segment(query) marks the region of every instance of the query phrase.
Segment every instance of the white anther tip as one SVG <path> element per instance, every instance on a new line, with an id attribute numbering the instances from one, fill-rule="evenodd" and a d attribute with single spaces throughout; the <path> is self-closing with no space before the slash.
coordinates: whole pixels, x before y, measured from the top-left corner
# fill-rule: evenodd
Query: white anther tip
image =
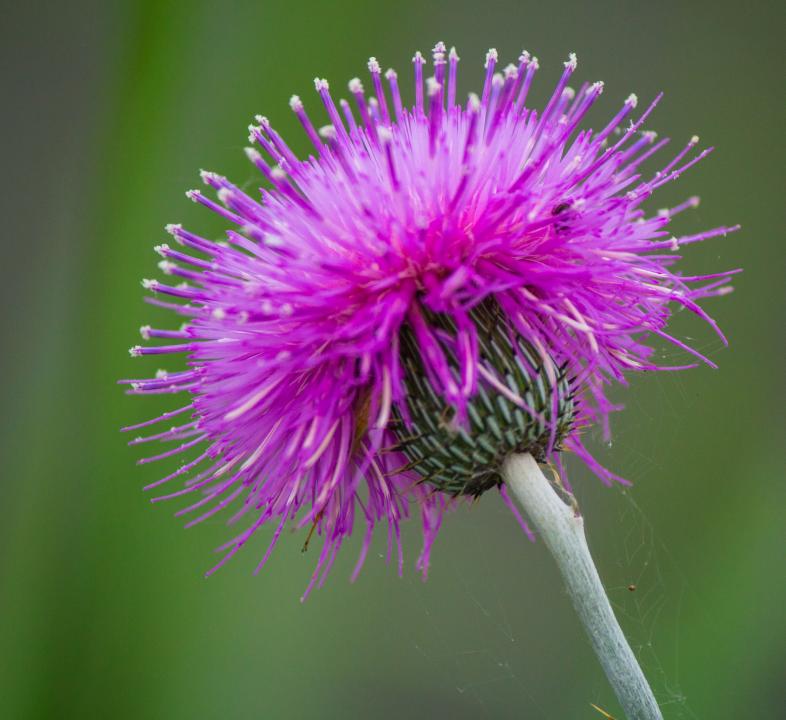
<path id="1" fill-rule="evenodd" d="M 129 353 L 131 357 L 138 357 L 142 355 L 142 346 L 138 345 L 129 348 Z"/>
<path id="2" fill-rule="evenodd" d="M 350 80 L 348 84 L 348 90 L 354 94 L 361 93 L 363 92 L 363 87 L 362 83 L 359 78 L 355 77 Z"/>
<path id="3" fill-rule="evenodd" d="M 385 73 L 385 75 L 386 79 L 391 80 L 397 79 L 397 75 L 396 71 L 392 68 L 389 68 Z"/>
<path id="4" fill-rule="evenodd" d="M 369 58 L 367 66 L 369 71 L 373 74 L 377 74 L 381 71 L 379 63 L 376 58 L 372 56 Z"/>
<path id="5" fill-rule="evenodd" d="M 219 179 L 219 177 L 216 173 L 209 171 L 204 170 L 200 170 L 200 177 L 204 183 L 210 183 L 211 181 L 215 181 Z"/>
<path id="6" fill-rule="evenodd" d="M 178 223 L 170 223 L 165 226 L 165 231 L 169 234 L 175 236 L 178 232 L 178 231 L 182 230 L 182 225 Z"/>
<path id="7" fill-rule="evenodd" d="M 303 103 L 298 95 L 292 95 L 289 101 L 290 108 L 297 113 L 303 109 Z"/>
<path id="8" fill-rule="evenodd" d="M 569 53 L 569 59 L 564 63 L 564 67 L 572 71 L 576 69 L 578 63 L 576 53 Z"/>
<path id="9" fill-rule="evenodd" d="M 691 145 L 695 145 L 698 144 L 700 139 L 698 135 L 693 135 L 691 138 L 690 143 Z"/>
<path id="10" fill-rule="evenodd" d="M 490 48 L 486 55 L 485 63 L 484 67 L 488 68 L 490 63 L 496 63 L 498 56 L 498 51 L 494 48 Z"/>
<path id="11" fill-rule="evenodd" d="M 328 124 L 319 128 L 318 132 L 319 136 L 325 139 L 334 139 L 337 135 L 336 129 L 332 124 Z"/>
<path id="12" fill-rule="evenodd" d="M 632 108 L 636 107 L 638 103 L 638 98 L 635 93 L 631 93 L 628 97 L 625 102 L 626 105 Z"/>

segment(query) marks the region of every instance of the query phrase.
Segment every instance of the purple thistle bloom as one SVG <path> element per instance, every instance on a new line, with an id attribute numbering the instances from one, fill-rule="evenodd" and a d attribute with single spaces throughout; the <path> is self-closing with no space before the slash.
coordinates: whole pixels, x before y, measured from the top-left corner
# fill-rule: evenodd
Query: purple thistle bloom
<path id="1" fill-rule="evenodd" d="M 180 330 L 142 329 L 143 338 L 164 343 L 131 348 L 132 356 L 185 353 L 188 369 L 129 382 L 131 394 L 187 393 L 189 401 L 157 418 L 124 429 L 133 430 L 176 419 L 172 428 L 131 442 L 174 441 L 177 447 L 139 462 L 177 456 L 194 448 L 195 456 L 149 488 L 187 478 L 185 486 L 155 500 L 194 493 L 195 502 L 179 512 L 195 524 L 231 506 L 243 529 L 221 549 L 227 552 L 211 573 L 231 557 L 269 520 L 276 526 L 261 569 L 288 521 L 325 539 L 309 589 L 324 579 L 342 543 L 358 522 L 366 526 L 356 575 L 379 522 L 387 523 L 389 556 L 395 545 L 401 572 L 400 521 L 411 513 L 420 514 L 425 541 L 416 565 L 425 574 L 443 513 L 461 492 L 419 472 L 403 437 L 412 432 L 413 346 L 426 393 L 450 410 L 446 431 L 465 437 L 476 416 L 472 403 L 482 393 L 495 393 L 538 429 L 538 459 L 559 462 L 559 449 L 577 454 L 603 481 L 622 480 L 593 460 L 581 440 L 581 429 L 599 423 L 608 435 L 608 384 L 625 381 L 627 371 L 683 369 L 655 365 L 650 339 L 670 341 L 697 362 L 714 363 L 665 330 L 673 308 L 685 307 L 721 333 L 696 300 L 729 291 L 729 272 L 687 278 L 673 271 L 679 247 L 736 230 L 729 226 L 676 238 L 667 227 L 675 215 L 698 204 L 697 197 L 650 216 L 641 207 L 651 194 L 705 157 L 711 149 L 695 153 L 695 137 L 654 175 L 641 174 L 641 165 L 667 143 L 641 128 L 661 96 L 636 118 L 634 94 L 599 132 L 579 128 L 603 89 L 602 82 L 568 88 L 577 63 L 573 54 L 543 111 L 527 108 L 527 95 L 539 62 L 527 53 L 498 73 L 496 50 L 488 51 L 483 93 L 456 104 L 457 53 L 435 46 L 433 76 L 424 81 L 424 57 L 414 55 L 415 105 L 404 107 L 394 70 L 383 75 L 374 57 L 368 63 L 373 91 L 367 94 L 359 78 L 349 82 L 350 100 L 335 102 L 324 79 L 314 81 L 330 124 L 318 129 L 296 95 L 290 103 L 313 147 L 313 155 L 300 160 L 263 116 L 250 130 L 249 158 L 268 182 L 256 200 L 216 173 L 201 173 L 217 200 L 194 190 L 186 194 L 229 221 L 225 242 L 210 241 L 173 224 L 166 228 L 180 247 L 158 246 L 162 271 L 176 282 L 144 281 L 152 304 L 172 309 L 187 320 Z M 538 408 L 489 358 L 478 319 L 491 305 L 504 330 L 515 367 L 547 389 Z"/>

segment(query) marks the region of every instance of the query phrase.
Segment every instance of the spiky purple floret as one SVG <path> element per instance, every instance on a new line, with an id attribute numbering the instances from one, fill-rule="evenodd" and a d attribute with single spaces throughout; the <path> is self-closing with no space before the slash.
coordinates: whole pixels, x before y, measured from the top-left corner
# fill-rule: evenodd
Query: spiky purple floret
<path id="1" fill-rule="evenodd" d="M 525 106 L 538 61 L 526 53 L 498 74 L 496 50 L 488 52 L 483 93 L 456 105 L 457 54 L 440 43 L 434 50 L 434 76 L 423 81 L 423 56 L 414 56 L 415 105 L 404 108 L 395 71 L 385 72 L 391 103 L 385 97 L 380 66 L 373 57 L 369 63 L 373 94 L 367 95 L 359 79 L 349 82 L 350 101 L 334 102 L 325 79 L 314 82 L 331 124 L 317 130 L 297 95 L 289 102 L 315 150 L 305 161 L 298 158 L 263 116 L 250 128 L 249 158 L 269 183 L 256 200 L 218 174 L 202 172 L 217 201 L 195 190 L 187 195 L 232 223 L 225 242 L 213 242 L 172 224 L 167 229 L 182 248 L 158 245 L 162 271 L 176 282 L 144 281 L 145 288 L 176 301 L 150 300 L 187 318 L 180 330 L 141 329 L 144 339 L 163 339 L 164 345 L 132 347 L 131 355 L 185 353 L 187 370 L 129 382 L 132 394 L 190 393 L 188 404 L 127 431 L 178 418 L 172 429 L 132 441 L 173 440 L 179 445 L 142 463 L 196 449 L 196 456 L 150 488 L 187 476 L 185 487 L 159 499 L 195 493 L 199 500 L 177 514 L 195 513 L 191 525 L 233 505 L 247 527 L 225 546 L 224 564 L 268 520 L 277 524 L 262 567 L 288 520 L 325 538 L 310 587 L 325 577 L 344 538 L 352 532 L 357 512 L 366 527 L 358 570 L 378 522 L 387 521 L 390 548 L 395 543 L 402 566 L 398 524 L 414 507 L 423 519 L 424 544 L 417 565 L 426 574 L 431 546 L 450 498 L 418 483 L 399 454 L 385 449 L 396 444 L 390 421 L 394 404 L 406 415 L 398 337 L 405 323 L 417 338 L 429 380 L 462 419 L 467 400 L 492 373 L 479 358 L 470 308 L 493 297 L 514 329 L 538 351 L 547 367 L 566 364 L 579 394 L 578 415 L 564 447 L 578 455 L 607 483 L 616 478 L 589 455 L 579 437 L 580 428 L 599 422 L 608 433 L 606 387 L 632 370 L 677 369 L 656 366 L 646 340 L 659 336 L 711 366 L 712 362 L 665 331 L 673 306 L 683 306 L 717 328 L 695 301 L 728 291 L 729 272 L 688 278 L 672 272 L 680 246 L 736 230 L 724 227 L 677 238 L 666 229 L 674 215 L 698 203 L 696 198 L 648 217 L 641 205 L 651 194 L 706 156 L 710 149 L 695 154 L 696 137 L 651 178 L 640 174 L 641 165 L 668 142 L 641 130 L 660 96 L 634 121 L 634 95 L 599 133 L 579 128 L 584 116 L 603 91 L 603 83 L 585 84 L 575 93 L 567 84 L 577 65 L 573 54 L 542 113 Z M 446 313 L 455 325 L 460 381 L 452 374 L 428 313 Z"/>

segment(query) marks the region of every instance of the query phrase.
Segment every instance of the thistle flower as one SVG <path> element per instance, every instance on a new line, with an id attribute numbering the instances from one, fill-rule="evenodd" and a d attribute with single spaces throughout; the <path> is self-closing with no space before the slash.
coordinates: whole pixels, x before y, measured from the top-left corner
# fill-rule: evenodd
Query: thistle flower
<path id="1" fill-rule="evenodd" d="M 420 514 L 425 542 L 416 565 L 425 574 L 444 511 L 463 497 L 498 488 L 510 506 L 499 467 L 510 453 L 530 452 L 537 460 L 559 463 L 562 450 L 578 455 L 604 482 L 623 481 L 592 458 L 581 438 L 585 428 L 598 424 L 609 434 L 607 387 L 634 371 L 679 369 L 713 362 L 666 330 L 673 309 L 687 308 L 723 336 L 697 300 L 729 291 L 730 272 L 686 277 L 673 270 L 681 247 L 736 230 L 725 226 L 692 235 L 675 236 L 668 228 L 674 216 L 698 204 L 697 197 L 649 215 L 642 205 L 660 187 L 676 179 L 711 151 L 696 152 L 696 137 L 649 176 L 642 165 L 668 143 L 643 128 L 660 95 L 637 117 L 634 94 L 598 132 L 580 126 L 604 88 L 600 81 L 569 88 L 577 63 L 572 54 L 548 102 L 539 112 L 526 104 L 539 61 L 527 53 L 498 73 L 496 50 L 487 53 L 482 94 L 457 103 L 457 54 L 440 43 L 433 50 L 433 75 L 424 80 L 426 60 L 417 52 L 414 58 L 414 105 L 405 108 L 395 72 L 369 60 L 370 92 L 357 77 L 349 82 L 349 100 L 335 101 L 325 79 L 314 83 L 329 124 L 320 127 L 297 95 L 289 102 L 314 149 L 306 159 L 299 159 L 264 116 L 250 127 L 248 157 L 267 181 L 255 198 L 214 172 L 201 173 L 216 199 L 194 189 L 186 194 L 229 222 L 225 241 L 211 241 L 174 224 L 167 228 L 178 246 L 159 245 L 160 269 L 175 281 L 144 280 L 151 302 L 186 318 L 179 331 L 142 327 L 143 338 L 165 343 L 131 348 L 132 356 L 185 353 L 187 369 L 130 382 L 130 394 L 186 393 L 186 404 L 127 431 L 176 420 L 175 426 L 131 442 L 173 441 L 177 446 L 139 462 L 196 454 L 149 488 L 185 479 L 185 485 L 155 500 L 193 494 L 197 500 L 176 514 L 191 516 L 190 526 L 231 507 L 244 528 L 222 548 L 227 553 L 211 572 L 235 554 L 265 522 L 276 525 L 263 565 L 287 523 L 324 538 L 310 587 L 324 579 L 342 543 L 358 522 L 365 527 L 357 573 L 379 523 L 387 524 L 389 553 L 396 546 L 401 571 L 400 521 L 411 513 Z M 652 339 L 673 344 L 691 359 L 681 365 L 660 367 L 653 358 Z"/>

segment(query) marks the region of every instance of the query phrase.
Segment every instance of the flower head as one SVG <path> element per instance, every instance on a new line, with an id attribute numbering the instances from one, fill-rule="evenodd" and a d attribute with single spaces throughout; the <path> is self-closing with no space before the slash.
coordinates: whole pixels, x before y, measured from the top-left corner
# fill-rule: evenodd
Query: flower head
<path id="1" fill-rule="evenodd" d="M 727 291 L 730 272 L 689 278 L 673 271 L 680 247 L 737 229 L 723 227 L 680 238 L 667 229 L 674 216 L 698 203 L 694 197 L 669 210 L 647 214 L 642 203 L 705 156 L 694 138 L 653 175 L 643 174 L 642 164 L 667 144 L 642 127 L 661 96 L 637 116 L 634 94 L 600 131 L 581 129 L 582 120 L 603 91 L 603 82 L 568 87 L 577 63 L 573 54 L 543 110 L 529 109 L 526 99 L 539 62 L 527 53 L 499 73 L 497 51 L 488 52 L 483 92 L 457 103 L 457 54 L 440 43 L 433 50 L 433 76 L 424 79 L 426 62 L 420 52 L 413 57 L 415 105 L 405 108 L 395 72 L 369 60 L 370 88 L 356 78 L 348 82 L 349 100 L 335 101 L 326 79 L 314 82 L 329 123 L 319 128 L 297 95 L 289 102 L 314 149 L 306 159 L 299 159 L 264 116 L 251 126 L 248 156 L 267 181 L 255 198 L 214 172 L 201 173 L 209 195 L 193 189 L 187 196 L 222 216 L 229 225 L 224 242 L 205 239 L 177 225 L 167 226 L 176 246 L 158 245 L 161 271 L 175 281 L 144 280 L 153 304 L 169 308 L 186 320 L 178 331 L 142 327 L 143 339 L 164 342 L 131 348 L 132 355 L 185 353 L 187 369 L 129 382 L 133 394 L 187 393 L 185 404 L 131 430 L 177 419 L 171 428 L 131 442 L 172 441 L 177 446 L 144 462 L 191 452 L 176 470 L 150 487 L 186 478 L 185 486 L 163 497 L 193 494 L 190 525 L 231 507 L 243 530 L 225 546 L 224 563 L 268 520 L 277 525 L 261 568 L 288 521 L 324 540 L 312 582 L 323 580 L 340 546 L 358 521 L 365 526 L 359 569 L 377 523 L 387 522 L 389 545 L 398 546 L 400 520 L 413 511 L 421 516 L 425 542 L 417 564 L 424 572 L 444 510 L 459 496 L 502 486 L 496 470 L 507 452 L 530 451 L 540 460 L 558 460 L 559 449 L 576 453 L 607 483 L 617 477 L 594 461 L 581 441 L 582 429 L 598 422 L 606 429 L 611 406 L 604 389 L 630 371 L 669 369 L 655 365 L 651 338 L 676 344 L 692 361 L 713 363 L 665 330 L 673 308 L 687 308 L 718 330 L 696 300 Z"/>

